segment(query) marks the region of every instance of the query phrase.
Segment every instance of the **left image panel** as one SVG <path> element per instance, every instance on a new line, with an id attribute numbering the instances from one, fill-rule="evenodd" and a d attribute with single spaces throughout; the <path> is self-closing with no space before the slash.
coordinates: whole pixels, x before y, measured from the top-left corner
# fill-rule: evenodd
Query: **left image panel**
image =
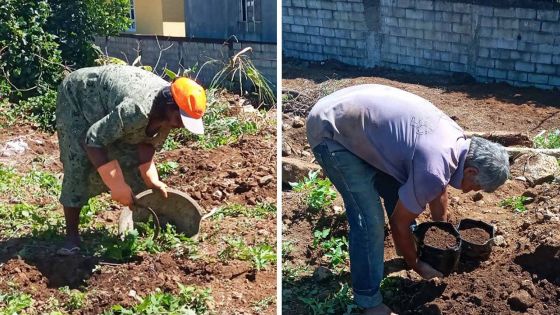
<path id="1" fill-rule="evenodd" d="M 277 165 L 276 146 L 277 2 L 273 0 L 218 0 L 196 1 L 177 0 L 37 1 L 3 0 L 0 6 L 0 314 L 276 314 L 276 257 Z"/>

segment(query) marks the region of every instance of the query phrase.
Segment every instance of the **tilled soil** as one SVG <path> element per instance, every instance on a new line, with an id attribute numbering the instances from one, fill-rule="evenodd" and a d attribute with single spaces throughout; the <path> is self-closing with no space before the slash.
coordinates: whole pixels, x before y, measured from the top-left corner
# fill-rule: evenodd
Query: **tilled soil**
<path id="1" fill-rule="evenodd" d="M 4 240 L 0 239 L 0 292 L 7 292 L 11 286 L 29 294 L 35 301 L 34 307 L 39 313 L 46 309 L 50 297 L 54 297 L 63 303 L 68 297 L 59 291 L 60 287 L 67 286 L 86 292 L 86 305 L 74 314 L 99 314 L 117 304 L 131 306 L 138 303 L 138 297 L 144 297 L 159 288 L 163 291 L 178 292 L 177 283 L 211 289 L 213 313 L 218 314 L 276 314 L 276 265 L 270 265 L 264 270 L 256 271 L 250 261 L 232 259 L 225 261 L 219 259 L 218 255 L 227 245 L 223 238 L 241 238 L 250 246 L 264 242 L 276 246 L 276 220 L 274 214 L 262 219 L 242 216 L 215 220 L 209 219 L 201 222 L 197 257 L 191 258 L 174 256 L 169 253 L 143 254 L 137 259 L 127 263 L 117 264 L 106 263 L 95 257 L 82 254 L 70 257 L 60 257 L 54 254 L 60 243 L 28 237 Z M 177 161 L 181 167 L 176 172 L 163 180 L 171 187 L 188 192 L 208 213 L 213 207 L 234 203 L 251 206 L 261 202 L 276 202 L 276 149 L 275 130 L 273 126 L 255 135 L 245 136 L 236 143 L 211 150 L 204 150 L 191 145 L 175 150 L 156 154 L 157 161 Z M 20 172 L 25 172 L 32 168 L 39 168 L 61 175 L 56 136 L 32 130 L 27 126 L 16 126 L 0 136 L 1 143 L 21 137 L 31 144 L 28 151 L 17 159 L 4 157 L 0 158 L 0 162 L 14 167 Z M 97 216 L 96 222 L 107 226 L 116 225 L 119 212 L 111 208 Z M 263 300 L 270 301 L 266 307 L 255 308 L 256 303 Z M 85 240 L 93 236 L 82 236 Z"/>
<path id="2" fill-rule="evenodd" d="M 426 233 L 424 239 L 424 244 L 430 246 L 437 248 L 444 249 L 449 249 L 453 248 L 457 246 L 457 240 L 452 234 L 437 227 L 430 227 Z"/>
<path id="3" fill-rule="evenodd" d="M 480 245 L 484 244 L 489 240 L 490 236 L 490 234 L 483 229 L 479 228 L 470 228 L 468 229 L 464 229 L 459 231 L 462 239 L 474 244 L 478 244 Z"/>
<path id="4" fill-rule="evenodd" d="M 383 289 L 384 302 L 399 314 L 560 314 L 560 237 L 557 232 L 560 227 L 560 184 L 546 183 L 532 187 L 523 181 L 511 179 L 493 193 L 482 192 L 480 197 L 473 192 L 465 194 L 449 188 L 451 222 L 456 225 L 463 217 L 483 221 L 496 226 L 496 236 L 502 240 L 494 246 L 490 256 L 486 261 L 461 260 L 456 271 L 445 278 L 424 281 L 414 271 L 408 270 L 405 262 L 397 255 L 387 226 L 385 244 L 385 275 L 392 280 Z M 407 90 L 430 100 L 468 131 L 502 131 L 523 132 L 532 137 L 543 129 L 549 130 L 560 127 L 559 92 L 516 88 L 507 85 L 458 83 L 444 77 L 418 75 L 390 70 L 356 70 L 332 67 L 327 64 L 320 67 L 303 63 L 288 63 L 283 66 L 283 89 L 295 90 L 308 94 L 298 98 L 288 113 L 284 113 L 283 130 L 284 143 L 283 155 L 311 162 L 313 158 L 306 141 L 304 128 L 299 121 L 305 121 L 306 106 L 310 105 L 309 100 L 343 87 L 367 83 L 387 84 Z M 293 280 L 284 279 L 283 314 L 307 314 L 311 309 L 292 294 L 297 286 L 317 291 L 316 296 L 321 300 L 336 293 L 341 282 L 351 285 L 348 271 L 325 273 L 325 263 L 317 259 L 312 246 L 314 230 L 328 228 L 339 235 L 347 235 L 348 231 L 341 199 L 337 199 L 335 206 L 320 215 L 311 215 L 306 208 L 303 194 L 287 190 L 283 194 L 283 224 L 284 241 L 291 241 L 294 245 L 284 264 L 289 267 L 308 266 L 309 272 Z M 498 203 L 508 197 L 519 196 L 523 194 L 533 196 L 525 213 L 517 213 L 510 209 L 500 207 Z M 430 221 L 429 211 L 424 211 L 418 222 Z"/>

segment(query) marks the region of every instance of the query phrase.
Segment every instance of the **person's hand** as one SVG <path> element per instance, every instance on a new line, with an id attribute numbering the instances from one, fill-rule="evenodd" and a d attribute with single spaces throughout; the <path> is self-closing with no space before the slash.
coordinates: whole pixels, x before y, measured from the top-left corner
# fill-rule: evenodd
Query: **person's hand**
<path id="1" fill-rule="evenodd" d="M 422 278 L 428 280 L 437 277 L 443 277 L 442 273 L 436 270 L 428 264 L 420 260 L 418 260 L 416 265 L 414 269 Z"/>
<path id="2" fill-rule="evenodd" d="M 153 182 L 152 183 L 152 188 L 159 191 L 166 199 L 168 197 L 168 193 L 167 190 L 168 186 L 164 183 L 158 180 Z"/>
<path id="3" fill-rule="evenodd" d="M 97 168 L 98 173 L 105 184 L 109 189 L 111 193 L 111 198 L 116 201 L 125 206 L 131 206 L 133 203 L 133 193 L 129 185 L 125 182 L 123 174 L 119 164 L 117 160 L 113 160 Z"/>

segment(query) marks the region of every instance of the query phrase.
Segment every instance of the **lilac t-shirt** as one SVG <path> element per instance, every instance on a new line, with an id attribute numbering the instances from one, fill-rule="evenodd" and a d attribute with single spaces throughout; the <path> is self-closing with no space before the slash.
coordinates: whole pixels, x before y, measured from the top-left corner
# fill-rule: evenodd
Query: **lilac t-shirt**
<path id="1" fill-rule="evenodd" d="M 427 203 L 439 196 L 448 184 L 459 189 L 463 176 L 464 163 L 470 142 L 465 136 L 463 130 L 450 118 L 428 101 L 414 94 L 395 88 L 382 85 L 369 84 L 354 86 L 340 90 L 321 99 L 312 109 L 307 120 L 307 137 L 312 148 L 325 141 L 331 149 L 342 146 L 381 171 L 390 175 L 402 184 L 399 190 L 399 199 L 409 211 L 417 214 L 423 211 Z"/>

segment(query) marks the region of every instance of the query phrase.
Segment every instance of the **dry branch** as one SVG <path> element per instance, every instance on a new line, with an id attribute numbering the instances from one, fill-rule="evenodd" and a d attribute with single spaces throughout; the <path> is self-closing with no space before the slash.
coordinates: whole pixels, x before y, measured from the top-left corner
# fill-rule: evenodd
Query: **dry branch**
<path id="1" fill-rule="evenodd" d="M 506 151 L 508 152 L 510 156 L 515 157 L 516 157 L 522 154 L 535 154 L 540 153 L 553 156 L 557 158 L 560 158 L 560 149 L 538 149 L 534 148 L 512 147 L 506 147 Z"/>

